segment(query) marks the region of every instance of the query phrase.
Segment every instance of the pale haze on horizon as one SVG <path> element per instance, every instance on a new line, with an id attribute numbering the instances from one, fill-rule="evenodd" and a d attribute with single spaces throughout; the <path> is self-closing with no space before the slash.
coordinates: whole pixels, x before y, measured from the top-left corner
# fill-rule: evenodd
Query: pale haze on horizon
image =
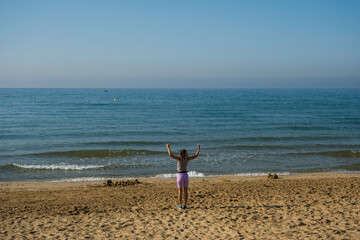
<path id="1" fill-rule="evenodd" d="M 69 88 L 89 87 L 94 88 L 262 88 L 324 88 L 360 88 L 360 1 L 347 0 L 343 1 L 323 0 L 315 1 L 195 1 L 91 1 L 24 1 L 0 0 L 0 87 Z"/>

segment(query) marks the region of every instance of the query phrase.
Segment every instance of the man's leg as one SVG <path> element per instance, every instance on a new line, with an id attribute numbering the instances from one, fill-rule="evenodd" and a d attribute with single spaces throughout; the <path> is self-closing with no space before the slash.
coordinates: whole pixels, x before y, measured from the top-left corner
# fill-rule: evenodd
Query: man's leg
<path id="1" fill-rule="evenodd" d="M 183 205 L 187 206 L 188 198 L 188 187 L 184 187 L 185 200 L 185 204 Z"/>
<path id="2" fill-rule="evenodd" d="M 179 205 L 182 206 L 182 191 L 183 193 L 182 188 L 178 188 L 178 197 Z"/>

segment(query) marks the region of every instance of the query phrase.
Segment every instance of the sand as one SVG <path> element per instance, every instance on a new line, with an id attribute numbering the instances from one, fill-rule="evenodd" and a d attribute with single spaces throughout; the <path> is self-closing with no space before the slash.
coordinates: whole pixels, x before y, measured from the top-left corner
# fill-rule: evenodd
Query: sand
<path id="1" fill-rule="evenodd" d="M 238 177 L 194 178 L 190 179 L 190 201 L 188 210 L 178 210 L 176 180 L 147 178 L 139 179 L 141 183 L 130 186 L 122 186 L 104 187 L 102 182 L 73 183 L 29 182 L 0 183 L 0 239 L 204 239 L 360 239 L 360 174 L 313 174 L 309 175 L 282 176 L 278 179 L 267 179 L 263 177 Z"/>

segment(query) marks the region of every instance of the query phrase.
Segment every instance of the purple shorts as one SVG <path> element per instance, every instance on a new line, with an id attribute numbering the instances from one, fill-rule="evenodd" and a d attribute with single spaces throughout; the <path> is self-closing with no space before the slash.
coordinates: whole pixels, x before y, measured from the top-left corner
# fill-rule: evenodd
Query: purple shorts
<path id="1" fill-rule="evenodd" d="M 187 187 L 188 187 L 189 183 L 189 179 L 188 174 L 187 172 L 183 173 L 177 173 L 177 184 L 178 188 Z"/>

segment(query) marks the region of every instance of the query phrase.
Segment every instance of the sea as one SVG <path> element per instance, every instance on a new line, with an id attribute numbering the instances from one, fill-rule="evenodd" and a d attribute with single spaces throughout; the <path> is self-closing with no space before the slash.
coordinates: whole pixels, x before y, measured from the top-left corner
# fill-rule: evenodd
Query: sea
<path id="1" fill-rule="evenodd" d="M 360 173 L 360 89 L 87 89 L 12 89 L 0 88 L 0 182 L 21 181 L 52 181 L 57 182 L 88 181 L 145 177 L 160 178 L 174 178 L 176 174 L 176 160 L 169 157 L 165 145 L 169 143 L 173 154 L 177 155 L 182 148 L 186 148 L 190 156 L 195 154 L 199 143 L 201 147 L 199 157 L 189 163 L 188 169 L 190 177 L 203 177 L 229 175 L 249 176 L 270 173 L 284 175 L 323 172 Z"/>

